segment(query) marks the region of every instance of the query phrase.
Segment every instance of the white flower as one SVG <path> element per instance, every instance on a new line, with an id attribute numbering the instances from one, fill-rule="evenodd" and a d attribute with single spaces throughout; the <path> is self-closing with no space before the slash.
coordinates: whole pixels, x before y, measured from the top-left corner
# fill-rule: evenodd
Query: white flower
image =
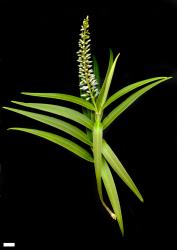
<path id="1" fill-rule="evenodd" d="M 92 100 L 93 103 L 95 99 L 99 94 L 98 85 L 95 75 L 93 73 L 93 69 L 91 58 L 91 54 L 87 52 L 91 51 L 90 50 L 90 44 L 91 38 L 90 40 L 89 23 L 89 17 L 87 16 L 83 21 L 81 28 L 80 38 L 78 43 L 79 45 L 79 51 L 77 52 L 79 65 L 79 78 L 80 82 L 79 85 L 81 93 L 81 97 L 87 100 L 87 101 Z"/>

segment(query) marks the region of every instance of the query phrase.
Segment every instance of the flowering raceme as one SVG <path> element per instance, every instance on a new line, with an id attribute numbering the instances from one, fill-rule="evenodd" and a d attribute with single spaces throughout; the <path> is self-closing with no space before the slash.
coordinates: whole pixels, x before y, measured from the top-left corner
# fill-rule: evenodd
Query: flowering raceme
<path id="1" fill-rule="evenodd" d="M 81 26 L 81 30 L 79 42 L 79 51 L 77 52 L 78 56 L 79 68 L 79 81 L 80 79 L 79 85 L 81 93 L 81 97 L 89 101 L 91 100 L 94 103 L 95 98 L 99 95 L 98 85 L 97 81 L 93 72 L 92 61 L 90 60 L 91 58 L 91 53 L 89 53 L 90 49 L 90 44 L 91 38 L 90 40 L 89 23 L 89 17 L 87 16 L 83 21 L 83 25 Z"/>

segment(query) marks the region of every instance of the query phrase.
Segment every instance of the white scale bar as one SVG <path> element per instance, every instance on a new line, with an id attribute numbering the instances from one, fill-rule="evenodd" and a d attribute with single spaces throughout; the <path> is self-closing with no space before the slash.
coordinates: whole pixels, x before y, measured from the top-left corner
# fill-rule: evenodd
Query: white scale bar
<path id="1" fill-rule="evenodd" d="M 15 243 L 3 243 L 3 247 L 15 247 Z"/>

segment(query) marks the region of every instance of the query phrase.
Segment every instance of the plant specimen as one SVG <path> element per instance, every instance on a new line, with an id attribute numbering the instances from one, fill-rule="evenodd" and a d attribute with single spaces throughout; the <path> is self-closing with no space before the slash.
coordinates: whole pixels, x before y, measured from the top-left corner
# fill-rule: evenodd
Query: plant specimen
<path id="1" fill-rule="evenodd" d="M 46 98 L 57 99 L 61 101 L 71 102 L 82 107 L 80 111 L 63 106 L 44 103 L 31 103 L 11 101 L 16 105 L 33 109 L 33 112 L 17 108 L 7 107 L 3 108 L 17 113 L 53 127 L 70 135 L 71 139 L 66 138 L 50 132 L 28 128 L 14 127 L 8 129 L 26 132 L 48 140 L 67 149 L 81 158 L 94 164 L 97 187 L 99 197 L 102 204 L 114 220 L 117 220 L 122 234 L 124 234 L 123 222 L 120 203 L 116 187 L 111 170 L 114 170 L 122 180 L 143 203 L 143 198 L 133 181 L 116 155 L 103 137 L 104 132 L 112 123 L 119 116 L 132 104 L 141 96 L 149 90 L 163 82 L 164 82 L 172 77 L 154 77 L 131 84 L 119 90 L 110 97 L 108 94 L 115 69 L 119 54 L 114 59 L 112 50 L 110 53 L 108 68 L 103 83 L 100 82 L 99 71 L 99 67 L 96 59 L 91 57 L 90 48 L 89 17 L 87 16 L 83 21 L 80 32 L 78 57 L 79 79 L 80 97 L 58 93 L 38 93 L 22 92 L 23 95 Z M 136 89 L 117 106 L 105 116 L 104 111 L 106 108 L 121 97 Z M 103 198 L 102 186 L 104 184 L 112 208 L 108 207 Z M 73 137 L 85 144 L 85 147 L 81 146 L 72 140 Z M 34 110 L 46 112 L 50 114 L 35 113 Z M 52 116 L 55 115 L 66 118 L 67 121 Z M 77 123 L 81 124 L 83 129 L 77 127 Z"/>

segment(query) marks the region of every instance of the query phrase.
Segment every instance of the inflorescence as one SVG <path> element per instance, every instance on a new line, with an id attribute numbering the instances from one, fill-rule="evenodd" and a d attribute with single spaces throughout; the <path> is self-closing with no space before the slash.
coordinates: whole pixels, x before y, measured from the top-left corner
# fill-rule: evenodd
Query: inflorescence
<path id="1" fill-rule="evenodd" d="M 80 79 L 79 85 L 81 93 L 81 97 L 89 101 L 91 100 L 94 104 L 96 98 L 99 94 L 98 84 L 92 68 L 91 54 L 90 52 L 89 54 L 90 48 L 90 44 L 91 38 L 90 40 L 89 23 L 89 17 L 87 16 L 83 21 L 83 23 L 81 27 L 81 30 L 79 42 L 79 51 L 77 52 L 79 65 L 79 81 Z"/>

